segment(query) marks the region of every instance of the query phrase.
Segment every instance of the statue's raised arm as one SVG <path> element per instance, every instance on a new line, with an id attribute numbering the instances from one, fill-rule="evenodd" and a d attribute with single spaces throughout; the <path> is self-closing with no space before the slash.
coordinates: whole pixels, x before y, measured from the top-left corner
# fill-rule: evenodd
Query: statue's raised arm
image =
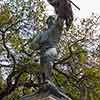
<path id="1" fill-rule="evenodd" d="M 64 19 L 66 23 L 66 30 L 68 31 L 72 23 L 73 19 L 73 13 L 72 9 L 71 2 L 70 0 L 47 0 L 55 9 L 56 14 L 62 19 Z"/>

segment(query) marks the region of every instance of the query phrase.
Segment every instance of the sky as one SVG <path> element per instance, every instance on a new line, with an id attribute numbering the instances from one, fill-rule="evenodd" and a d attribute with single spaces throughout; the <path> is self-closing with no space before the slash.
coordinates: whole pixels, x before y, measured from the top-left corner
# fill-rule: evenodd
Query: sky
<path id="1" fill-rule="evenodd" d="M 80 17 L 85 17 L 91 15 L 92 12 L 96 13 L 100 15 L 100 0 L 71 0 L 74 2 L 80 7 L 80 11 L 78 13 Z"/>
<path id="2" fill-rule="evenodd" d="M 100 0 L 72 0 L 80 9 L 80 11 L 78 10 L 73 6 L 73 8 L 75 16 L 82 18 L 85 17 L 90 16 L 92 13 L 93 12 L 100 15 Z M 49 12 L 48 10 L 49 14 L 53 14 L 52 13 L 53 8 L 52 10 L 49 4 L 48 7 Z"/>

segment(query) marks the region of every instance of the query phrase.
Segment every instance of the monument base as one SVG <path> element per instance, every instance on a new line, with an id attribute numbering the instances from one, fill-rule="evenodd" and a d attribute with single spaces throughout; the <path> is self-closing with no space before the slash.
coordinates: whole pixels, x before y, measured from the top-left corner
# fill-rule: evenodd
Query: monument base
<path id="1" fill-rule="evenodd" d="M 66 94 L 59 90 L 55 85 L 56 84 L 54 84 L 48 80 L 47 82 L 41 85 L 41 87 L 40 87 L 38 92 L 34 94 L 28 95 L 21 98 L 21 100 L 72 100 L 67 96 L 66 95 Z"/>
<path id="2" fill-rule="evenodd" d="M 34 94 L 27 95 L 20 98 L 22 99 L 19 100 L 72 100 L 70 98 L 66 99 L 61 98 L 63 99 L 57 97 L 53 95 L 48 92 L 44 93 L 38 93 L 34 95 Z"/>

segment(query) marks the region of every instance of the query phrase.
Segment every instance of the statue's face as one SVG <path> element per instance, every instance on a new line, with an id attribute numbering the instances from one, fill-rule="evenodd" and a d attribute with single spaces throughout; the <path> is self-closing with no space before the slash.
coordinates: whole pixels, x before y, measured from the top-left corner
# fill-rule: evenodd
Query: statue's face
<path id="1" fill-rule="evenodd" d="M 53 16 L 49 16 L 47 20 L 47 24 L 49 28 L 50 27 L 55 23 L 55 18 Z"/>

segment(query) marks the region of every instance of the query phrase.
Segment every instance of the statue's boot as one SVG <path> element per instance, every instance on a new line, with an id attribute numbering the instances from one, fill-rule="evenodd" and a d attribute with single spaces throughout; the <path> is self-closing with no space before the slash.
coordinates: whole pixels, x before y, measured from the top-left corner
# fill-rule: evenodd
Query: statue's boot
<path id="1" fill-rule="evenodd" d="M 40 91 L 43 92 L 48 92 L 53 95 L 61 99 L 62 100 L 72 100 L 67 96 L 66 96 L 64 92 L 60 91 L 53 83 L 48 80 L 43 84 L 41 84 L 41 86 Z"/>

